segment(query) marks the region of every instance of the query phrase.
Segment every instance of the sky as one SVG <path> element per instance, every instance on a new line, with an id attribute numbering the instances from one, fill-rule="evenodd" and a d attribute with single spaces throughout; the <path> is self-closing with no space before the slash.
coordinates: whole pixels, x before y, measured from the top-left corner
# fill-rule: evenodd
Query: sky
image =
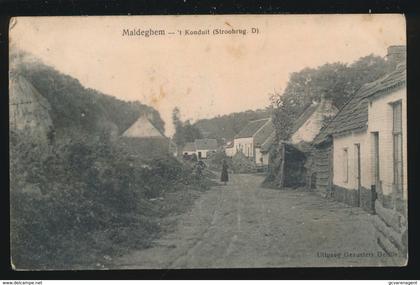
<path id="1" fill-rule="evenodd" d="M 10 47 L 27 51 L 58 70 L 76 78 L 86 87 L 95 89 L 123 100 L 131 101 L 138 100 L 157 109 L 165 122 L 166 134 L 170 136 L 173 132 L 171 116 L 174 107 L 179 107 L 183 119 L 197 120 L 230 113 L 267 107 L 270 103 L 269 97 L 274 91 L 281 92 L 286 86 L 290 74 L 306 67 L 316 67 L 326 63 L 339 62 L 350 63 L 363 56 L 371 54 L 386 56 L 387 46 L 405 44 L 405 20 L 403 15 L 382 15 L 228 15 L 188 16 L 96 16 L 60 17 L 19 17 L 12 20 L 10 35 Z M 134 30 L 165 30 L 165 36 L 123 36 L 124 29 Z M 247 35 L 236 34 L 212 35 L 212 29 L 247 29 Z M 211 35 L 184 35 L 186 30 L 209 30 Z M 258 29 L 258 33 L 251 33 L 252 28 Z M 183 35 L 177 34 L 180 29 Z"/>

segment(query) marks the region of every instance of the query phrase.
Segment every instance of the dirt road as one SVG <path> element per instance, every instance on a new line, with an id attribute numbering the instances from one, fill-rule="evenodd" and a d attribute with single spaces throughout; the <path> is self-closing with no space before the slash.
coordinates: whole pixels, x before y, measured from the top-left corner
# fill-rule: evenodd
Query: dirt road
<path id="1" fill-rule="evenodd" d="M 324 199 L 313 193 L 293 190 L 279 190 L 260 188 L 261 176 L 245 174 L 232 175 L 231 180 L 227 186 L 218 186 L 207 192 L 197 200 L 193 209 L 189 212 L 178 217 L 179 221 L 175 230 L 156 241 L 153 247 L 142 251 L 136 251 L 115 260 L 115 266 L 121 268 L 220 268 L 233 267 L 237 268 L 260 267 L 330 266 L 376 266 L 393 262 L 389 256 L 379 257 L 378 253 L 382 252 L 375 241 L 369 215 L 362 210 Z"/>

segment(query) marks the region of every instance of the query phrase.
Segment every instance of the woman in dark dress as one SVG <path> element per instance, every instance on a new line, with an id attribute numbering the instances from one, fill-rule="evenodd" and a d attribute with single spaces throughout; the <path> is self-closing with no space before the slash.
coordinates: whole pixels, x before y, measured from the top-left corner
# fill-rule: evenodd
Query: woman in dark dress
<path id="1" fill-rule="evenodd" d="M 222 164 L 221 181 L 225 183 L 224 184 L 225 186 L 228 180 L 229 180 L 228 175 L 228 166 L 226 160 L 223 160 Z"/>

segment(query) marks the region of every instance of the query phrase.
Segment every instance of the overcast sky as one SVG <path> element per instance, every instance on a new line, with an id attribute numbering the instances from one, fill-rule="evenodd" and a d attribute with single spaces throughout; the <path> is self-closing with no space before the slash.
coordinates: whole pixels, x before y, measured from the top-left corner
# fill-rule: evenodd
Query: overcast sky
<path id="1" fill-rule="evenodd" d="M 351 62 L 371 53 L 385 57 L 388 45 L 405 44 L 405 21 L 402 15 L 327 15 L 248 16 L 174 16 L 80 17 L 37 17 L 17 18 L 17 23 L 10 32 L 11 44 L 40 58 L 45 63 L 80 80 L 83 85 L 124 100 L 137 100 L 157 108 L 166 124 L 166 131 L 169 135 L 173 132 L 171 114 L 173 108 L 178 105 L 184 118 L 195 120 L 233 112 L 262 108 L 269 106 L 269 93 L 284 89 L 291 73 L 306 67 L 315 67 L 328 62 Z M 189 29 L 238 29 L 248 29 L 248 35 L 194 36 L 183 36 L 171 35 L 151 37 L 136 36 L 130 37 L 122 35 L 124 29 L 155 29 L 164 29 L 168 32 Z M 249 34 L 252 27 L 259 29 L 259 34 Z"/>

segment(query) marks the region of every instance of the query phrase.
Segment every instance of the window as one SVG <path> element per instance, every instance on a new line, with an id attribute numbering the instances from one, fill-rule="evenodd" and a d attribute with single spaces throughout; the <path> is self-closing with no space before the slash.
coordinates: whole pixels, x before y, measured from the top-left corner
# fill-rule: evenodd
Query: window
<path id="1" fill-rule="evenodd" d="M 396 185 L 398 190 L 402 191 L 403 169 L 403 155 L 402 146 L 403 142 L 402 133 L 402 105 L 400 100 L 392 104 L 393 112 L 393 179 L 394 185 Z"/>
<path id="2" fill-rule="evenodd" d="M 345 148 L 343 150 L 343 182 L 347 183 L 348 181 L 348 150 L 349 149 Z"/>

